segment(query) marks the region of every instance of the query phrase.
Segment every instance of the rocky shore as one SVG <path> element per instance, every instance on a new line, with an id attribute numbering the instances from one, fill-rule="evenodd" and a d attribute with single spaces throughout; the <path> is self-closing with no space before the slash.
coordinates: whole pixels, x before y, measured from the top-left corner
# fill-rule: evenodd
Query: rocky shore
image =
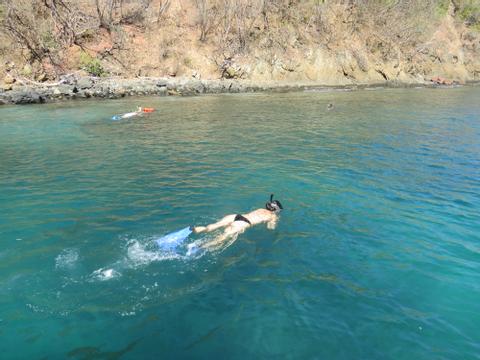
<path id="1" fill-rule="evenodd" d="M 137 78 L 133 79 L 82 77 L 66 76 L 56 83 L 36 83 L 17 80 L 7 88 L 0 89 L 0 104 L 22 104 L 45 103 L 67 100 L 94 98 L 116 99 L 128 96 L 190 96 L 204 94 L 261 92 L 276 92 L 318 90 L 352 90 L 364 88 L 387 87 L 434 87 L 447 85 L 432 81 L 413 83 L 386 82 L 371 84 L 354 84 L 338 86 L 329 86 L 316 83 L 285 83 L 281 82 L 255 83 L 243 80 L 210 80 L 171 78 Z"/>
<path id="2" fill-rule="evenodd" d="M 126 79 L 119 78 L 71 77 L 66 77 L 55 83 L 29 83 L 17 80 L 7 88 L 0 89 L 0 104 L 19 104 L 42 103 L 73 99 L 99 98 L 114 99 L 130 96 L 140 96 L 144 95 L 155 96 L 186 96 L 211 93 L 231 93 L 250 92 L 272 90 L 274 85 L 260 86 L 234 80 L 209 80 L 187 79 L 146 78 Z M 290 86 L 281 86 L 288 90 L 296 87 Z"/>

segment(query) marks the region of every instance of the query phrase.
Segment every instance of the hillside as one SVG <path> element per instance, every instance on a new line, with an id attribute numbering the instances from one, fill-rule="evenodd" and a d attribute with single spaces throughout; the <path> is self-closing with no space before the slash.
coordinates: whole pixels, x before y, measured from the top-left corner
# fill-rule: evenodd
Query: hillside
<path id="1" fill-rule="evenodd" d="M 16 78 L 44 81 L 53 81 L 62 75 L 74 72 L 98 76 L 145 77 L 182 77 L 202 79 L 234 78 L 259 82 L 272 81 L 292 82 L 309 81 L 330 85 L 390 82 L 410 83 L 423 82 L 433 79 L 462 82 L 480 80 L 480 0 L 359 0 L 343 1 L 311 0 L 120 0 L 0 0 L 0 18 L 2 30 L 0 34 L 0 72 L 4 89 L 8 90 Z"/>

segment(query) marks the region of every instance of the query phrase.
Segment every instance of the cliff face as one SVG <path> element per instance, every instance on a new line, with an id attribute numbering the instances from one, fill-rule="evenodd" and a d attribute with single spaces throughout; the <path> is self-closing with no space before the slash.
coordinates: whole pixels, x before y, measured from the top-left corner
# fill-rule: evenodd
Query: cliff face
<path id="1" fill-rule="evenodd" d="M 231 0 L 145 0 L 141 1 L 97 0 L 68 1 L 64 0 L 19 0 L 13 5 L 5 0 L 0 0 L 3 29 L 0 50 L 5 90 L 9 89 L 16 78 L 27 78 L 38 81 L 53 80 L 63 74 L 75 72 L 104 76 L 115 75 L 126 77 L 144 76 L 245 79 L 252 81 L 312 82 L 333 85 L 392 82 L 407 83 L 421 83 L 433 79 L 444 79 L 462 82 L 480 80 L 480 5 L 477 0 L 406 0 L 402 1 L 376 0 L 343 1 Z"/>

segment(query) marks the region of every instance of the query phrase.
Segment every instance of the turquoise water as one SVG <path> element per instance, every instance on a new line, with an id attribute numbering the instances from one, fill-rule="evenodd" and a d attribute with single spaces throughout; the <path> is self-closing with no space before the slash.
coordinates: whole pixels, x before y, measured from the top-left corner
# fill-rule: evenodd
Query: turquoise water
<path id="1" fill-rule="evenodd" d="M 0 107 L 0 352 L 5 359 L 139 359 L 282 358 L 293 359 L 480 359 L 480 88 L 361 91 L 353 92 L 225 95 L 188 98 L 152 98 L 75 102 L 35 106 Z M 275 231 L 259 225 L 218 250 L 192 257 L 156 251 L 154 239 L 191 224 L 207 224 L 226 214 L 247 211 L 263 206 L 272 191 L 285 207 Z M 112 122 L 111 115 L 133 110 L 137 104 L 156 107 L 158 111 L 148 117 Z M 207 241 L 209 236 L 194 236 L 187 241 Z M 329 102 L 336 104 L 333 112 L 325 109 Z"/>

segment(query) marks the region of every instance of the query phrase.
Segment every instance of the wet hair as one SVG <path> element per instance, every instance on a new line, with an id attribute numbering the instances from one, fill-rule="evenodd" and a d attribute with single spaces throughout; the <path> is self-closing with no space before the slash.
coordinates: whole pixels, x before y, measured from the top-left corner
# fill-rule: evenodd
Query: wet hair
<path id="1" fill-rule="evenodd" d="M 283 207 L 279 200 L 273 200 L 273 198 L 274 194 L 271 194 L 270 197 L 270 201 L 266 203 L 265 207 L 266 207 L 267 210 L 272 211 L 279 211 L 283 209 Z"/>

